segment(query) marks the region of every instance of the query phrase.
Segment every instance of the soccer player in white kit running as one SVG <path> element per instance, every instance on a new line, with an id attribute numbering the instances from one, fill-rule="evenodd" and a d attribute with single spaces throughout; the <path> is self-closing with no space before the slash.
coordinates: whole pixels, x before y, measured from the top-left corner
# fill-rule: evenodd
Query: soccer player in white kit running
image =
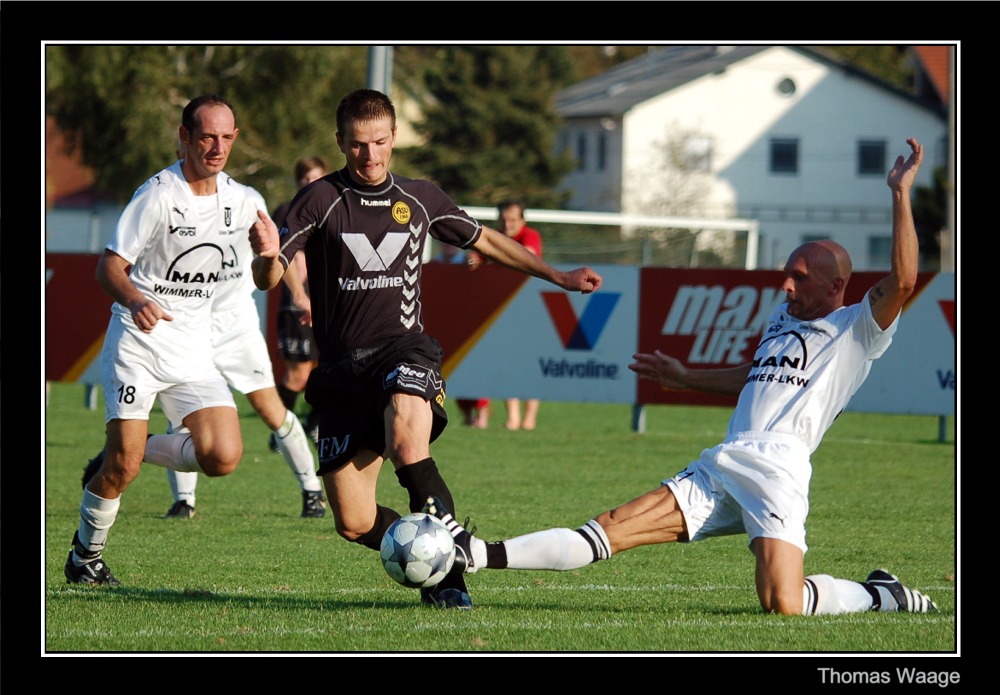
<path id="1" fill-rule="evenodd" d="M 231 239 L 245 235 L 259 208 L 247 195 L 247 187 L 231 185 L 223 170 L 238 132 L 233 107 L 218 95 L 203 95 L 191 101 L 184 109 L 178 135 L 185 146 L 185 158 L 156 174 L 139 187 L 124 211 L 97 267 L 96 279 L 115 301 L 101 356 L 106 409 L 106 443 L 100 465 L 84 487 L 79 522 L 64 569 L 68 583 L 119 585 L 101 556 L 117 515 L 122 494 L 139 473 L 143 460 L 182 471 L 200 471 L 213 477 L 234 472 L 244 451 L 235 400 L 225 380 L 213 362 L 211 337 L 212 298 L 227 272 L 237 266 Z M 170 421 L 182 423 L 191 433 L 154 436 L 147 447 L 149 413 L 156 399 Z"/>
<path id="2" fill-rule="evenodd" d="M 495 543 L 482 541 L 458 524 L 439 499 L 431 498 L 424 509 L 447 522 L 460 548 L 456 561 L 465 564 L 466 573 L 483 568 L 573 570 L 638 546 L 745 533 L 756 560 L 755 579 L 759 602 L 765 612 L 789 615 L 813 615 L 882 610 L 924 612 L 938 608 L 926 595 L 906 587 L 885 570 L 874 570 L 863 583 L 818 574 L 804 577 L 805 530 L 812 452 L 892 341 L 903 305 L 915 289 L 918 267 L 918 244 L 911 210 L 910 191 L 922 161 L 922 145 L 909 138 L 910 157 L 899 156 L 886 179 L 892 193 L 892 245 L 890 274 L 868 290 L 866 300 L 844 307 L 844 292 L 852 269 L 847 251 L 832 241 L 809 242 L 794 250 L 784 267 L 786 302 L 774 311 L 751 363 L 729 369 L 690 370 L 676 359 L 662 353 L 635 355 L 630 370 L 669 389 L 692 389 L 740 396 L 723 443 L 702 452 L 699 459 L 652 491 L 596 517 L 578 529 L 550 529 Z"/>
<path id="3" fill-rule="evenodd" d="M 301 517 L 320 518 L 325 515 L 325 500 L 312 451 L 302 424 L 293 412 L 286 407 L 277 391 L 270 356 L 260 325 L 260 320 L 254 296 L 255 290 L 250 265 L 253 254 L 247 234 L 237 233 L 227 240 L 235 253 L 236 266 L 228 269 L 226 279 L 217 285 L 212 306 L 212 344 L 215 363 L 230 387 L 245 395 L 259 416 L 274 434 L 274 441 L 299 484 L 302 495 Z M 182 472 L 169 468 L 166 472 L 174 501 L 164 518 L 190 518 L 195 514 L 198 473 Z M 266 213 L 265 200 L 254 189 L 244 186 L 248 200 Z M 171 420 L 171 432 L 185 432 L 183 427 Z M 148 444 L 155 446 L 158 440 L 152 438 Z M 230 185 L 243 186 L 230 179 Z"/>

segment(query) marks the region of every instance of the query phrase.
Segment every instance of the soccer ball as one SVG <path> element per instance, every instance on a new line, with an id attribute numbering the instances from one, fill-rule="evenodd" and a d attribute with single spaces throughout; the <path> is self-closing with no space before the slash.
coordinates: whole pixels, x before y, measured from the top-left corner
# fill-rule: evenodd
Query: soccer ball
<path id="1" fill-rule="evenodd" d="M 402 517 L 393 523 L 385 533 L 381 542 L 380 555 L 383 566 L 390 577 L 405 587 L 416 588 L 427 588 L 435 586 L 448 574 L 453 565 L 456 553 L 454 539 L 444 524 L 436 517 L 426 513 L 413 513 Z"/>

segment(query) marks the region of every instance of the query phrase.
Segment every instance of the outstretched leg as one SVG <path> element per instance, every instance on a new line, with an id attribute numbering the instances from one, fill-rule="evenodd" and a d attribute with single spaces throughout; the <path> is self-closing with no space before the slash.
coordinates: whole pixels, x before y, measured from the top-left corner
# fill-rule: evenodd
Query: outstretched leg
<path id="1" fill-rule="evenodd" d="M 668 487 L 662 486 L 624 505 L 603 513 L 577 529 L 553 528 L 523 535 L 505 541 L 487 542 L 477 538 L 455 521 L 445 504 L 432 502 L 427 510 L 445 521 L 467 558 L 466 572 L 474 572 L 483 567 L 494 569 L 572 570 L 609 558 L 612 554 L 642 545 L 673 542 L 687 538 L 686 525 L 673 493 Z"/>

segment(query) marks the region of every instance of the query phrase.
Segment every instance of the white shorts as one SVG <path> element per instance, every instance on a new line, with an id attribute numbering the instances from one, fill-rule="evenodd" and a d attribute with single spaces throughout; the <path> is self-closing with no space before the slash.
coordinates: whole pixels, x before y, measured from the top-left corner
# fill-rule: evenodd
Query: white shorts
<path id="1" fill-rule="evenodd" d="M 159 324 L 148 334 L 126 327 L 121 317 L 114 316 L 109 324 L 101 355 L 101 364 L 106 411 L 106 422 L 113 419 L 134 420 L 148 420 L 154 401 L 159 400 L 162 409 L 171 422 L 181 422 L 188 414 L 204 408 L 226 406 L 236 408 L 235 400 L 224 378 L 211 361 L 211 347 L 204 341 L 189 338 L 186 350 L 180 352 L 175 345 L 163 345 L 163 338 L 171 334 L 167 331 L 158 332 Z"/>
<path id="2" fill-rule="evenodd" d="M 690 542 L 712 537 L 746 533 L 750 543 L 757 537 L 773 538 L 789 542 L 806 552 L 805 523 L 808 512 L 808 492 L 811 473 L 808 446 L 792 436 L 761 432 L 746 432 L 730 437 L 722 444 L 702 452 L 700 458 L 672 478 L 663 481 L 672 491 L 685 518 Z"/>
<path id="3" fill-rule="evenodd" d="M 262 389 L 275 386 L 274 374 L 266 341 L 259 328 L 254 325 L 253 329 L 215 339 L 214 354 L 214 362 L 231 388 L 243 394 L 247 394 Z"/>

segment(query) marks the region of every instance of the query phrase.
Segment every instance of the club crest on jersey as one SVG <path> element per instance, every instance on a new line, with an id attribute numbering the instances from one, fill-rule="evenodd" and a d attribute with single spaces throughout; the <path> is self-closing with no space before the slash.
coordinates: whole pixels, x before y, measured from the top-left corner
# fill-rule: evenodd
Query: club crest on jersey
<path id="1" fill-rule="evenodd" d="M 226 227 L 231 226 L 232 222 L 232 207 L 224 207 L 224 223 Z"/>
<path id="2" fill-rule="evenodd" d="M 399 201 L 392 208 L 392 216 L 395 221 L 400 224 L 407 224 L 411 218 L 411 211 L 409 207 L 405 202 Z"/>

